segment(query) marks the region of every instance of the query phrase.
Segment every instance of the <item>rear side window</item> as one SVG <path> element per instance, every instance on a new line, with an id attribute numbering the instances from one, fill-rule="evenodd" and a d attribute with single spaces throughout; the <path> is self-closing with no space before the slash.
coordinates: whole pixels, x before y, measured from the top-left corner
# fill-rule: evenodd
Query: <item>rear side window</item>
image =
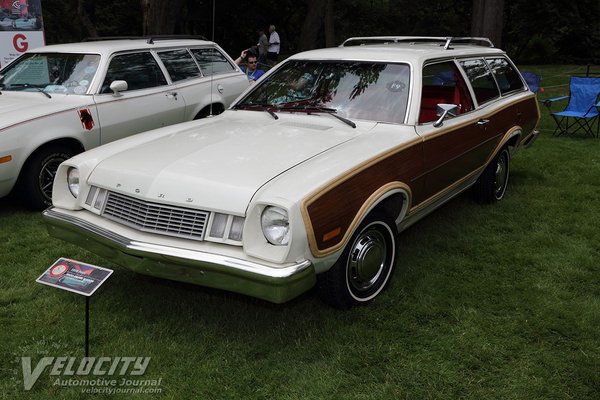
<path id="1" fill-rule="evenodd" d="M 157 53 L 165 66 L 173 82 L 176 82 L 201 76 L 201 73 L 196 63 L 189 52 L 185 49 L 177 49 L 179 50 L 168 51 Z"/>
<path id="2" fill-rule="evenodd" d="M 498 84 L 500 91 L 503 95 L 510 92 L 520 90 L 524 88 L 524 85 L 519 73 L 514 69 L 506 59 L 502 58 L 496 58 L 492 59 L 487 59 L 490 68 Z"/>
<path id="3" fill-rule="evenodd" d="M 460 63 L 464 70 L 472 86 L 477 102 L 481 104 L 499 97 L 500 93 L 490 70 L 484 60 L 480 59 L 475 60 L 469 60 L 461 61 Z"/>
<path id="4" fill-rule="evenodd" d="M 207 76 L 215 74 L 234 71 L 234 68 L 224 55 L 216 49 L 207 48 L 205 49 L 193 49 L 191 50 L 202 71 L 203 75 Z"/>
<path id="5" fill-rule="evenodd" d="M 127 82 L 128 86 L 128 90 L 137 90 L 167 85 L 167 81 L 153 56 L 148 52 L 137 53 L 118 55 L 112 59 L 107 70 L 107 73 L 101 89 L 101 93 L 110 93 L 110 83 L 116 80 L 123 80 Z"/>

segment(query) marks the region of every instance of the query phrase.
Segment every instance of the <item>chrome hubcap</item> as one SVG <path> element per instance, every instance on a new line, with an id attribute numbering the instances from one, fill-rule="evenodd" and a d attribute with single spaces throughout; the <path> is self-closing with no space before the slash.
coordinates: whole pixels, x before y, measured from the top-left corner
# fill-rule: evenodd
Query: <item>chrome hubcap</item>
<path id="1" fill-rule="evenodd" d="M 348 262 L 348 281 L 352 289 L 359 292 L 364 292 L 369 290 L 376 284 L 390 262 L 389 250 L 385 235 L 378 228 L 372 227 L 363 232 L 356 240 L 351 250 Z"/>
<path id="2" fill-rule="evenodd" d="M 503 195 L 506 187 L 508 176 L 508 161 L 507 157 L 504 152 L 498 159 L 496 166 L 495 179 L 495 185 L 494 192 L 496 199 L 500 199 Z"/>

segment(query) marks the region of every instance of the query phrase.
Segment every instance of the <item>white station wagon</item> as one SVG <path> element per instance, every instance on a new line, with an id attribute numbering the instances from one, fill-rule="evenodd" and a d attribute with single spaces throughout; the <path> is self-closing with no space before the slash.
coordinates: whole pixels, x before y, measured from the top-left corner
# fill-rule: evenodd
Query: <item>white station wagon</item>
<path id="1" fill-rule="evenodd" d="M 346 308 L 366 303 L 378 296 L 390 280 L 398 255 L 398 232 L 471 186 L 477 200 L 487 204 L 503 199 L 507 185 L 511 152 L 536 140 L 539 111 L 534 95 L 506 54 L 485 40 L 437 38 L 378 37 L 349 39 L 340 47 L 299 53 L 272 69 L 220 116 L 140 134 L 76 156 L 60 165 L 54 184 L 53 206 L 43 213 L 51 235 L 79 245 L 139 273 L 233 291 L 280 303 L 292 299 L 317 284 L 322 297 L 335 307 Z"/>
<path id="2" fill-rule="evenodd" d="M 247 79 L 230 57 L 213 42 L 172 37 L 157 37 L 144 39 L 108 40 L 47 46 L 29 51 L 0 71 L 0 198 L 15 188 L 22 200 L 32 208 L 42 209 L 51 204 L 52 182 L 58 166 L 61 162 L 85 150 L 137 133 L 222 112 L 248 85 Z"/>

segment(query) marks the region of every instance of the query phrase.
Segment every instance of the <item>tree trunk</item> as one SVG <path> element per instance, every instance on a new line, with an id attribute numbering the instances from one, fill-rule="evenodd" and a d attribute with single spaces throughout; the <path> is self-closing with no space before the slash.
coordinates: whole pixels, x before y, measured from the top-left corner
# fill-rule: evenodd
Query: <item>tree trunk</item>
<path id="1" fill-rule="evenodd" d="M 337 45 L 335 42 L 334 17 L 334 0 L 327 0 L 325 8 L 325 18 L 324 22 L 325 34 L 325 43 L 326 47 L 333 47 Z"/>
<path id="2" fill-rule="evenodd" d="M 183 9 L 184 0 L 141 0 L 143 16 L 143 35 L 162 34 L 174 34 L 179 21 L 179 17 L 178 13 Z"/>
<path id="3" fill-rule="evenodd" d="M 504 0 L 473 0 L 472 24 L 471 29 L 472 36 L 479 37 L 486 37 L 490 39 L 496 47 L 500 47 L 501 45 L 503 22 Z"/>
<path id="4" fill-rule="evenodd" d="M 88 11 L 90 6 L 88 5 L 86 0 L 78 0 L 77 5 L 77 13 L 85 32 L 81 32 L 85 35 L 83 36 L 92 37 L 97 37 L 98 33 L 94 23 L 93 23 Z M 93 3 L 91 7 L 93 8 Z"/>
<path id="5" fill-rule="evenodd" d="M 326 2 L 321 0 L 308 0 L 308 10 L 301 30 L 300 47 L 301 51 L 318 48 L 318 43 L 319 33 L 321 29 L 325 12 L 325 8 Z"/>

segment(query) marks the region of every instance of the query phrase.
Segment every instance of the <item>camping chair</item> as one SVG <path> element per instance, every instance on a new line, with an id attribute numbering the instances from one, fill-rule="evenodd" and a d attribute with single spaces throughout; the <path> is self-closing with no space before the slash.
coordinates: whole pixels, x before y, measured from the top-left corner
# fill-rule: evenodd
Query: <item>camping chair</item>
<path id="1" fill-rule="evenodd" d="M 552 103 L 560 100 L 569 99 L 567 106 L 562 112 L 550 112 L 557 125 L 553 135 L 572 134 L 582 131 L 587 135 L 598 137 L 600 133 L 600 127 L 598 107 L 598 97 L 600 93 L 600 78 L 594 77 L 571 77 L 570 84 L 570 95 L 546 100 L 543 103 L 550 109 Z M 596 124 L 596 133 L 594 134 L 594 124 Z"/>

